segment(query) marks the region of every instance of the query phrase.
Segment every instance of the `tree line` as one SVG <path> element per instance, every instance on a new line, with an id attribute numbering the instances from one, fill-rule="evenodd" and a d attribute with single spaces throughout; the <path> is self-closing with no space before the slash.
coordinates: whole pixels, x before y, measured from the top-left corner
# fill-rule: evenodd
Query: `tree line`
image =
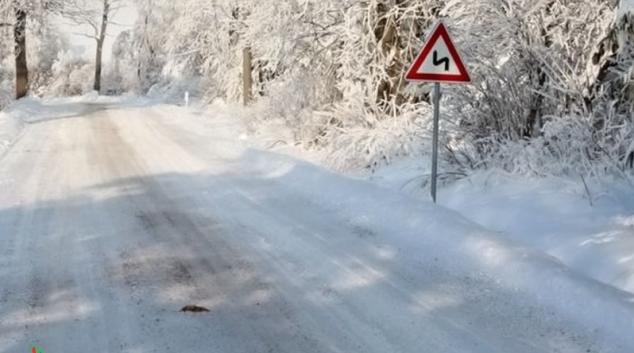
<path id="1" fill-rule="evenodd" d="M 120 92 L 130 91 L 140 94 L 193 91 L 211 102 L 217 99 L 247 105 L 246 118 L 253 127 L 263 120 L 281 120 L 293 133 L 293 142 L 323 152 L 335 167 L 350 169 L 373 169 L 405 155 L 425 154 L 429 143 L 430 120 L 429 87 L 407 84 L 403 76 L 436 19 L 444 18 L 456 39 L 474 79 L 471 85 L 445 87 L 443 94 L 443 160 L 451 175 L 461 175 L 478 168 L 500 168 L 514 173 L 598 176 L 607 173 L 624 176 L 634 162 L 634 127 L 632 123 L 633 21 L 629 2 L 617 0 L 470 0 L 260 0 L 133 0 L 139 15 L 135 27 L 116 37 L 108 80 Z M 13 8 L 16 48 L 20 48 L 19 9 L 29 16 L 45 10 L 81 19 L 87 6 L 74 1 L 50 0 L 36 3 L 41 7 L 23 7 L 29 0 L 1 0 Z M 95 29 L 95 41 L 103 43 L 101 24 L 109 23 L 108 8 L 116 7 L 113 0 L 82 0 L 97 2 L 102 6 L 92 5 L 88 25 Z M 94 88 L 99 88 L 100 52 L 97 45 Z"/>
<path id="2" fill-rule="evenodd" d="M 29 89 L 29 67 L 27 57 L 27 26 L 30 20 L 41 21 L 47 16 L 55 15 L 67 19 L 80 26 L 86 26 L 92 30 L 90 34 L 82 33 L 77 35 L 83 35 L 95 40 L 96 44 L 94 83 L 93 88 L 96 92 L 101 90 L 103 48 L 109 24 L 111 23 L 111 14 L 121 7 L 121 0 L 1 0 L 0 7 L 1 20 L 0 27 L 9 27 L 13 29 L 13 52 L 15 60 L 15 96 L 17 100 L 28 95 Z"/>

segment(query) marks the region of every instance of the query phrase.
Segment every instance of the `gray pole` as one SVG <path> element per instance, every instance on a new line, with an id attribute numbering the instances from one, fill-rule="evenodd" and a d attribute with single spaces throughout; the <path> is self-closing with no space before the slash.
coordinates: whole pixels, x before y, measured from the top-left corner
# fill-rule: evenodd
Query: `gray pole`
<path id="1" fill-rule="evenodd" d="M 438 162 L 438 153 L 439 131 L 440 100 L 441 96 L 440 83 L 434 83 L 434 95 L 433 99 L 434 103 L 434 118 L 433 135 L 432 170 L 432 175 L 431 194 L 435 204 L 437 200 L 437 184 Z"/>

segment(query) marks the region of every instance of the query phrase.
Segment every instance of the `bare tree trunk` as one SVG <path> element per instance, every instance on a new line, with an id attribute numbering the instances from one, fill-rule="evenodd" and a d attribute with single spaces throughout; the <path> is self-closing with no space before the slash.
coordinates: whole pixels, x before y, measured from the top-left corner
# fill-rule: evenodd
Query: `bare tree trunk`
<path id="1" fill-rule="evenodd" d="M 98 92 L 101 90 L 102 62 L 103 52 L 103 46 L 105 41 L 108 22 L 109 20 L 110 4 L 110 0 L 103 0 L 104 7 L 100 32 L 97 41 L 96 60 L 95 65 L 95 69 L 94 90 Z"/>
<path id="2" fill-rule="evenodd" d="M 398 31 L 402 30 L 400 21 L 402 20 L 397 13 L 389 15 L 391 8 L 386 2 L 378 2 L 376 10 L 376 16 L 378 20 L 375 27 L 374 33 L 379 51 L 379 55 L 381 59 L 386 60 L 385 67 L 386 77 L 378 84 L 376 95 L 376 102 L 389 108 L 389 102 L 394 102 L 396 107 L 399 107 L 407 101 L 404 92 L 406 86 L 406 82 L 404 76 L 406 70 L 405 61 L 406 52 Z M 406 1 L 402 0 L 395 0 L 396 7 L 405 6 Z"/>
<path id="3" fill-rule="evenodd" d="M 397 99 L 397 105 L 401 104 L 402 96 L 399 91 L 399 70 L 401 50 L 400 46 L 401 44 L 397 32 L 397 19 L 392 16 L 388 17 L 387 15 L 389 8 L 387 4 L 379 3 L 376 8 L 378 21 L 375 30 L 375 35 L 377 39 L 381 57 L 386 58 L 390 57 L 390 53 L 394 52 L 394 58 L 388 62 L 386 67 L 387 77 L 379 83 L 376 99 L 378 103 L 385 103 L 393 99 Z"/>
<path id="4" fill-rule="evenodd" d="M 532 59 L 531 62 L 532 66 L 529 70 L 529 75 L 533 91 L 531 99 L 531 103 L 526 120 L 523 133 L 524 137 L 531 138 L 539 136 L 543 127 L 543 112 L 544 90 L 547 89 L 547 85 L 549 80 L 547 74 L 542 68 L 542 64 L 536 60 Z M 550 32 L 552 29 L 553 25 L 549 25 L 541 28 L 541 35 L 544 41 L 544 46 L 549 49 L 553 44 Z M 550 16 L 555 2 L 551 1 L 546 7 L 546 14 Z"/>
<path id="5" fill-rule="evenodd" d="M 253 62 L 252 52 L 250 47 L 245 47 L 243 50 L 243 104 L 246 106 L 251 102 L 252 98 L 252 88 L 253 84 L 252 71 L 252 60 Z"/>
<path id="6" fill-rule="evenodd" d="M 16 100 L 25 97 L 28 93 L 28 87 L 29 83 L 28 78 L 28 73 L 26 43 L 26 30 L 27 12 L 14 1 L 15 20 L 14 29 L 15 55 L 16 85 Z"/>

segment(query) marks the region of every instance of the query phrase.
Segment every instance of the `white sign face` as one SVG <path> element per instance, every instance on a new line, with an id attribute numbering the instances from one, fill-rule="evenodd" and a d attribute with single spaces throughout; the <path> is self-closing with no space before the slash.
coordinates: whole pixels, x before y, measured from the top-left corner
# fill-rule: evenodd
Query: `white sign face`
<path id="1" fill-rule="evenodd" d="M 427 56 L 420 67 L 416 72 L 424 74 L 424 73 L 454 75 L 459 76 L 461 73 L 456 64 L 444 40 L 444 38 L 440 37 L 433 46 L 431 50 L 431 55 Z"/>
<path id="2" fill-rule="evenodd" d="M 443 22 L 439 21 L 436 25 L 420 53 L 408 71 L 406 78 L 409 81 L 436 82 L 459 83 L 471 82 L 471 78 L 465 65 L 453 42 L 447 29 Z"/>

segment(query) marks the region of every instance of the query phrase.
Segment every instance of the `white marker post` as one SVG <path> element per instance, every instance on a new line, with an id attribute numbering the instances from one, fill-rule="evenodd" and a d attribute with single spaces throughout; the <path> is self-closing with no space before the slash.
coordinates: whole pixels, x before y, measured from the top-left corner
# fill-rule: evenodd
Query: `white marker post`
<path id="1" fill-rule="evenodd" d="M 440 83 L 465 83 L 472 82 L 469 73 L 458 51 L 457 50 L 445 25 L 442 21 L 438 21 L 415 61 L 409 69 L 406 78 L 408 81 L 419 82 L 434 82 L 433 100 L 434 108 L 434 114 L 432 162 L 432 171 L 431 194 L 434 204 L 437 200 L 438 153 L 441 91 Z"/>

